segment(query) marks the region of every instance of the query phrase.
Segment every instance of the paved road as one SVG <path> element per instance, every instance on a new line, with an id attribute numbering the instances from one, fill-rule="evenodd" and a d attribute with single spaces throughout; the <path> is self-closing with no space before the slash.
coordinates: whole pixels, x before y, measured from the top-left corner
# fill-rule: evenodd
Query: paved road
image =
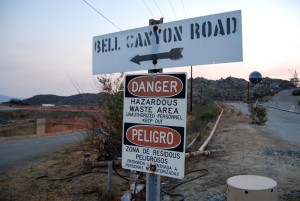
<path id="1" fill-rule="evenodd" d="M 289 141 L 293 143 L 300 143 L 300 114 L 297 114 L 273 108 L 267 108 L 268 112 L 268 121 L 267 121 L 265 126 L 274 131 L 274 134 L 280 137 L 285 140 Z M 248 108 L 247 104 L 239 102 L 231 102 L 233 103 L 228 103 L 231 105 L 238 110 L 239 110 L 245 114 L 248 114 Z"/>
<path id="2" fill-rule="evenodd" d="M 228 104 L 235 108 L 236 110 L 240 111 L 244 114 L 248 115 L 249 113 L 248 109 L 248 105 L 246 103 L 240 102 L 229 102 Z"/>
<path id="3" fill-rule="evenodd" d="M 19 110 L 22 108 L 16 108 L 4 106 L 0 105 L 0 110 L 5 110 L 3 111 L 8 110 Z"/>
<path id="4" fill-rule="evenodd" d="M 0 141 L 0 174 L 4 172 L 9 168 L 22 165 L 29 161 L 31 161 L 44 156 L 49 152 L 53 150 L 58 147 L 71 143 L 78 141 L 83 139 L 83 134 L 79 132 L 72 133 L 59 135 L 44 136 L 26 139 L 8 140 Z"/>
<path id="5" fill-rule="evenodd" d="M 275 109 L 276 108 L 268 108 L 268 121 L 266 122 L 266 126 L 278 132 L 274 133 L 276 134 L 282 138 L 295 143 L 300 143 L 300 114 L 297 114 L 284 111 Z"/>
<path id="6" fill-rule="evenodd" d="M 293 89 L 289 89 L 281 91 L 270 99 L 269 102 L 265 103 L 265 105 L 272 107 L 278 108 L 283 110 L 287 110 L 290 111 L 293 107 L 293 111 L 297 113 L 300 113 L 300 107 L 299 103 L 300 99 L 300 96 L 292 96 Z"/>

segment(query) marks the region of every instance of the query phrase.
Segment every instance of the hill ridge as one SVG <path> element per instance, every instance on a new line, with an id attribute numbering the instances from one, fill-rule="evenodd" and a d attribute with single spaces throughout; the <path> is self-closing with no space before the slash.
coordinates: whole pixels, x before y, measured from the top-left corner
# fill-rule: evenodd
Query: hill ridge
<path id="1" fill-rule="evenodd" d="M 292 83 L 286 80 L 267 78 L 269 77 L 264 78 L 260 84 L 256 85 L 250 84 L 246 79 L 231 77 L 223 78 L 216 80 L 211 80 L 201 77 L 193 78 L 193 99 L 201 101 L 202 97 L 216 101 L 243 101 L 248 99 L 248 83 L 249 87 L 250 100 L 252 96 L 253 99 L 261 98 L 267 96 L 271 96 L 285 89 L 290 89 L 295 87 Z M 23 102 L 32 105 L 52 104 L 57 105 L 93 105 L 97 103 L 104 95 L 108 95 L 104 91 L 99 93 L 81 93 L 69 96 L 61 96 L 52 94 L 36 95 L 30 98 L 24 99 Z M 188 90 L 188 98 L 190 98 L 190 84 L 191 79 L 190 78 L 187 80 Z"/>

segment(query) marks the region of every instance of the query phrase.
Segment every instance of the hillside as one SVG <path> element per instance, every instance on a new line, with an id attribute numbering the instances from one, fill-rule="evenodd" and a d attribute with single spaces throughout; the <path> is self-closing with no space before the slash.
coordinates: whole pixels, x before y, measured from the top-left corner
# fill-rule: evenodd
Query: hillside
<path id="1" fill-rule="evenodd" d="M 248 81 L 239 78 L 229 77 L 225 79 L 222 78 L 216 81 L 212 80 L 208 80 L 202 77 L 201 78 L 197 77 L 197 78 L 193 79 L 193 96 L 196 100 L 198 96 L 199 98 L 204 97 L 214 100 L 223 101 L 241 101 L 247 100 L 248 96 Z M 251 83 L 249 89 L 250 99 L 262 98 L 264 97 L 271 96 L 280 91 L 287 89 L 296 88 L 293 84 L 286 80 L 274 79 L 269 78 L 265 78 L 260 84 L 255 86 Z M 188 81 L 188 85 L 190 85 L 190 78 Z"/>
<path id="2" fill-rule="evenodd" d="M 66 96 L 48 95 L 37 95 L 30 98 L 24 100 L 24 102 L 29 104 L 32 105 L 52 104 L 57 105 L 95 105 L 101 96 L 100 94 L 84 93 L 82 94 L 78 94 L 70 96 Z"/>
<path id="3" fill-rule="evenodd" d="M 202 77 L 198 77 L 193 79 L 193 94 L 194 104 L 197 104 L 197 101 L 202 101 L 202 97 L 203 98 L 220 101 L 243 101 L 248 99 L 248 81 L 240 78 L 229 77 L 225 79 L 222 78 L 218 80 L 209 80 Z M 108 93 L 100 93 L 96 94 L 88 93 L 83 93 L 70 96 L 44 95 L 37 95 L 27 99 L 23 100 L 24 103 L 32 105 L 52 104 L 59 105 L 94 105 L 104 97 Z M 251 83 L 249 89 L 250 99 L 254 99 L 272 96 L 281 90 L 295 88 L 293 84 L 286 80 L 274 79 L 268 78 L 264 78 L 262 83 L 255 86 Z M 188 79 L 188 94 L 190 93 L 190 79 Z M 189 99 L 190 95 L 188 95 Z"/>
<path id="4" fill-rule="evenodd" d="M 0 94 L 0 104 L 2 102 L 6 102 L 10 100 L 11 98 L 11 97 L 3 95 Z"/>

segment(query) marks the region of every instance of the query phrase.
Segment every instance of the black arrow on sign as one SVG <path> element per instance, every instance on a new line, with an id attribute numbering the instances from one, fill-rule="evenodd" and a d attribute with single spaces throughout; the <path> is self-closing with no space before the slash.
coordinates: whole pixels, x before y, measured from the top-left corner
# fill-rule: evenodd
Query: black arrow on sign
<path id="1" fill-rule="evenodd" d="M 174 48 L 167 52 L 155 54 L 143 55 L 137 55 L 132 58 L 131 61 L 139 65 L 140 65 L 140 62 L 145 61 L 153 60 L 166 59 L 176 60 L 181 58 L 183 57 L 181 53 L 182 53 L 183 48 Z"/>

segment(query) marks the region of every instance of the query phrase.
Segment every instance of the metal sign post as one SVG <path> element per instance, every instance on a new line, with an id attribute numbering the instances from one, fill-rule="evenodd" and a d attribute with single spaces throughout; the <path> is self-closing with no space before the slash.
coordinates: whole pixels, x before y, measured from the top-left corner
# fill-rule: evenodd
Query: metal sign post
<path id="1" fill-rule="evenodd" d="M 160 175 L 153 174 L 151 173 L 146 173 L 146 201 L 156 201 L 160 200 Z M 163 18 L 159 18 L 161 19 L 158 21 L 151 19 L 149 21 L 149 25 L 151 25 L 163 23 Z M 149 68 L 148 73 L 162 73 L 163 70 L 161 69 L 150 69 Z M 157 63 L 157 58 L 153 57 L 153 59 L 152 63 L 155 64 Z"/>
<path id="2" fill-rule="evenodd" d="M 160 175 L 153 174 L 151 173 L 147 173 L 146 176 L 146 201 L 159 201 L 160 199 Z"/>
<path id="3" fill-rule="evenodd" d="M 146 173 L 146 201 L 159 201 L 160 199 L 160 175 L 158 175 L 151 173 Z M 147 71 L 149 72 L 147 73 L 162 73 L 163 69 L 151 69 Z M 151 20 L 149 20 L 149 25 L 151 25 Z"/>
<path id="4" fill-rule="evenodd" d="M 150 173 L 146 173 L 146 201 L 156 201 L 160 200 L 160 175 L 158 175 Z M 159 24 L 163 23 L 163 18 L 159 18 L 161 19 L 158 21 L 151 19 L 149 21 L 149 25 Z M 162 73 L 163 71 L 163 69 L 150 69 L 149 68 L 148 73 Z M 157 64 L 157 58 L 154 57 L 152 62 L 153 64 Z"/>

